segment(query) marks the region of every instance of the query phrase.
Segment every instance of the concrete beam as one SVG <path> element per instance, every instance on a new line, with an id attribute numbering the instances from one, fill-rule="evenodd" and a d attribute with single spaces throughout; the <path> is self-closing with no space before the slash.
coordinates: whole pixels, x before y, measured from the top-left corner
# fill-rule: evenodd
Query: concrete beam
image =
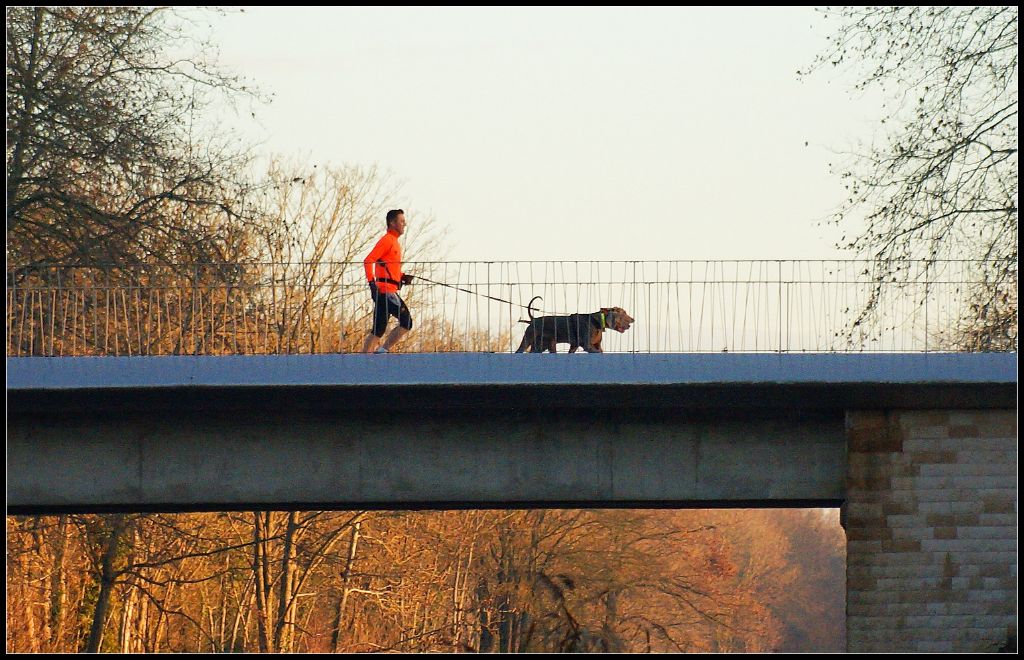
<path id="1" fill-rule="evenodd" d="M 799 416 L 781 419 L 621 414 L 473 412 L 376 414 L 368 413 L 281 415 L 252 410 L 246 416 L 197 414 L 183 409 L 173 414 L 116 416 L 95 414 L 19 420 L 8 432 L 8 512 L 278 509 L 431 508 L 554 506 L 587 507 L 660 506 L 769 506 L 838 504 L 844 496 L 845 442 L 842 417 Z"/>

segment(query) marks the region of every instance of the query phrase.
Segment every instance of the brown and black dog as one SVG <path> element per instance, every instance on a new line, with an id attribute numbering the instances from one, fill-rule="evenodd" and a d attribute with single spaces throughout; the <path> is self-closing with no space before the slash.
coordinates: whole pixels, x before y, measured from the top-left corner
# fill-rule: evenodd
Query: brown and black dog
<path id="1" fill-rule="evenodd" d="M 610 327 L 623 334 L 635 320 L 619 307 L 611 307 L 588 314 L 573 314 L 565 316 L 547 316 L 532 318 L 516 353 L 526 352 L 529 347 L 530 352 L 537 353 L 547 350 L 556 354 L 556 343 L 570 343 L 569 353 L 574 353 L 581 345 L 586 352 L 602 353 L 601 344 L 603 330 Z"/>

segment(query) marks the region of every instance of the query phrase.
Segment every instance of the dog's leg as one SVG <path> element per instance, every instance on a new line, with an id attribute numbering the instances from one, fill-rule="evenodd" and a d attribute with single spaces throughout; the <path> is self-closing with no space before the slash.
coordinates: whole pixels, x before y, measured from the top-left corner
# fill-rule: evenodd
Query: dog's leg
<path id="1" fill-rule="evenodd" d="M 532 344 L 534 340 L 532 329 L 528 327 L 525 333 L 521 343 L 517 350 L 514 352 L 521 353 L 525 352 L 526 348 Z"/>
<path id="2" fill-rule="evenodd" d="M 531 352 L 534 353 L 543 353 L 547 344 L 547 340 L 544 323 L 542 321 L 537 327 L 533 336 Z"/>

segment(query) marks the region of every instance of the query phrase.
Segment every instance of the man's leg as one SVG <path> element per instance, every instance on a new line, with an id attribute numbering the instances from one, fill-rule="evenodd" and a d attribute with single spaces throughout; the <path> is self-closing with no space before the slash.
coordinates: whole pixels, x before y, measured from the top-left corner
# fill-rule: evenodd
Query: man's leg
<path id="1" fill-rule="evenodd" d="M 375 350 L 380 338 L 375 335 L 371 330 L 367 335 L 364 341 L 363 347 L 361 352 L 365 353 L 369 353 Z"/>
<path id="2" fill-rule="evenodd" d="M 380 340 L 384 335 L 388 321 L 389 307 L 386 296 L 382 294 L 378 294 L 374 300 L 373 327 L 364 340 L 362 351 L 364 353 L 369 353 L 375 350 Z"/>
<path id="3" fill-rule="evenodd" d="M 407 305 L 396 295 L 398 305 L 388 310 L 398 317 L 399 325 L 390 332 L 383 345 L 383 349 L 388 351 L 412 329 L 413 322 Z"/>
<path id="4" fill-rule="evenodd" d="M 383 346 L 384 350 L 390 351 L 391 347 L 395 344 L 410 331 L 410 330 L 401 326 L 396 326 L 388 335 L 384 342 Z"/>

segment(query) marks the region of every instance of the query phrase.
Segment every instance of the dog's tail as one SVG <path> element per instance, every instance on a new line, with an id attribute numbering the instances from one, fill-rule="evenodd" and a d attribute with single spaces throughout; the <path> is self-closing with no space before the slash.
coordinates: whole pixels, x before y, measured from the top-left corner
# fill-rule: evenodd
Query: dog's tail
<path id="1" fill-rule="evenodd" d="M 529 303 L 526 307 L 526 312 L 529 316 L 529 320 L 522 318 L 518 319 L 520 323 L 531 323 L 535 321 L 534 312 L 534 301 L 539 300 L 543 301 L 544 299 L 539 296 L 535 296 L 529 299 Z"/>
<path id="2" fill-rule="evenodd" d="M 535 320 L 534 313 L 534 301 L 539 300 L 543 300 L 542 296 L 534 296 L 526 307 L 528 312 L 529 320 L 520 319 L 519 322 L 526 323 L 531 323 Z"/>

